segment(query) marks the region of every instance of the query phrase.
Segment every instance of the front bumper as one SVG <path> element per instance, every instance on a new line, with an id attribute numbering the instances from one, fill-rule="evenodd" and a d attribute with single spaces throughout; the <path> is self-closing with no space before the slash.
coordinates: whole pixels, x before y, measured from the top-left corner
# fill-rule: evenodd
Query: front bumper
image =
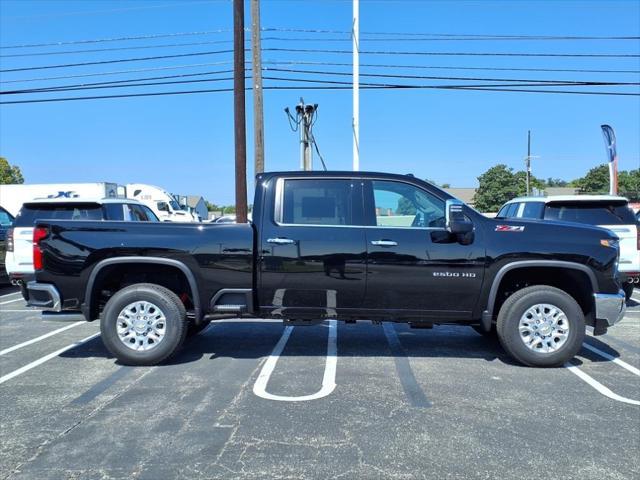
<path id="1" fill-rule="evenodd" d="M 55 286 L 51 284 L 41 283 L 31 281 L 26 284 L 27 298 L 27 305 L 30 306 L 52 311 L 60 312 L 62 308 L 61 298 Z"/>
<path id="2" fill-rule="evenodd" d="M 595 293 L 594 295 L 595 303 L 596 319 L 605 321 L 609 327 L 617 323 L 623 318 L 626 311 L 625 295 L 623 290 L 619 290 L 618 294 L 611 294 Z"/>

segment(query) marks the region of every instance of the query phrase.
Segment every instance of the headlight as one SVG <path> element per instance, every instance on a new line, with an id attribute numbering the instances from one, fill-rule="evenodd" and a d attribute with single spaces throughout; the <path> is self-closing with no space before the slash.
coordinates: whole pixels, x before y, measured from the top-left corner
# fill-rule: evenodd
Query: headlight
<path id="1" fill-rule="evenodd" d="M 601 239 L 599 243 L 603 246 L 614 248 L 618 248 L 619 246 L 619 240 L 615 239 Z"/>

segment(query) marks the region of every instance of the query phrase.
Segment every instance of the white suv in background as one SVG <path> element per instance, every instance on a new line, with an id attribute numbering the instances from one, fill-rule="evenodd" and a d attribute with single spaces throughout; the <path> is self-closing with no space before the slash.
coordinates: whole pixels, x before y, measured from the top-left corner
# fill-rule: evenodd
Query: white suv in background
<path id="1" fill-rule="evenodd" d="M 531 197 L 516 198 L 504 204 L 496 218 L 517 218 L 550 220 L 583 223 L 606 228 L 614 232 L 620 238 L 620 252 L 619 269 L 625 293 L 628 299 L 633 292 L 634 286 L 640 288 L 640 224 L 632 211 L 626 198 L 618 196 L 602 195 L 567 195 L 565 196 Z"/>
<path id="2" fill-rule="evenodd" d="M 34 223 L 38 220 L 89 220 L 101 221 L 105 220 L 120 221 L 159 221 L 157 217 L 149 207 L 136 200 L 121 198 L 91 199 L 72 198 L 57 198 L 51 199 L 32 200 L 24 203 L 14 221 L 11 229 L 7 231 L 5 266 L 12 284 L 24 287 L 34 274 L 33 259 L 33 237 Z"/>

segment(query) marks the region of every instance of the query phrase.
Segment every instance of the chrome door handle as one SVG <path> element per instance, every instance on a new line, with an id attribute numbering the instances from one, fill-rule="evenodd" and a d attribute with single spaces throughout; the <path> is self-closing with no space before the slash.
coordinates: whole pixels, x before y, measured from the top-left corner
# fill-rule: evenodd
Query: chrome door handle
<path id="1" fill-rule="evenodd" d="M 272 244 L 283 245 L 288 245 L 293 244 L 296 242 L 294 240 L 287 238 L 282 238 L 279 237 L 275 238 L 271 238 L 267 239 L 267 242 Z"/>
<path id="2" fill-rule="evenodd" d="M 397 242 L 390 240 L 374 240 L 376 241 L 371 241 L 371 244 L 375 246 L 379 246 L 388 247 L 397 246 L 398 244 Z"/>

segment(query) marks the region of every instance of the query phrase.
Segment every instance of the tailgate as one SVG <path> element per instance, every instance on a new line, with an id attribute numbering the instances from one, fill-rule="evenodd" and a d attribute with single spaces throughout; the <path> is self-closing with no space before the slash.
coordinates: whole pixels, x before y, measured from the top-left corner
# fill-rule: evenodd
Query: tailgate
<path id="1" fill-rule="evenodd" d="M 19 272 L 33 272 L 33 227 L 16 227 L 14 230 L 14 240 L 13 263 L 12 267 Z"/>
<path id="2" fill-rule="evenodd" d="M 620 258 L 619 265 L 621 271 L 637 270 L 640 268 L 639 261 L 640 257 L 637 247 L 637 237 L 638 233 L 635 225 L 602 225 L 600 226 L 609 230 L 610 230 L 618 236 L 620 240 Z"/>

